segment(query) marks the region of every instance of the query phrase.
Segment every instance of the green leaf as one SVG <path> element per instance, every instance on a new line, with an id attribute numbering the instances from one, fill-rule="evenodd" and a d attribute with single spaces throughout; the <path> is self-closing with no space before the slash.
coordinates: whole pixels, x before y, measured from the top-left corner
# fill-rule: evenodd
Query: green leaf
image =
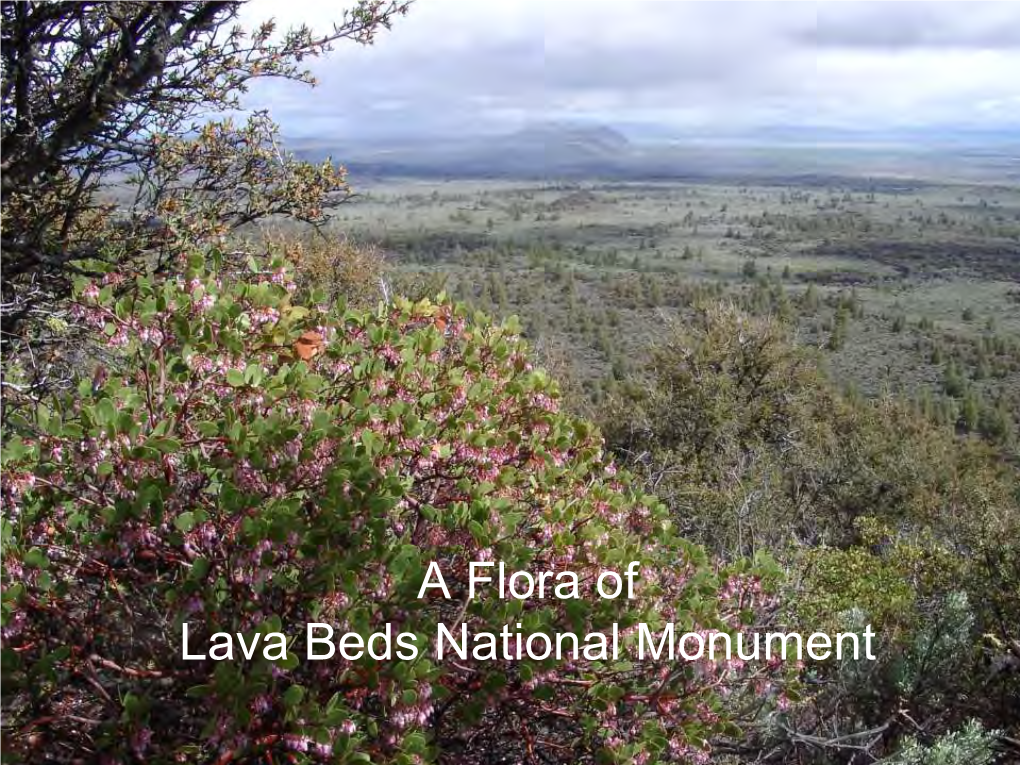
<path id="1" fill-rule="evenodd" d="M 218 435 L 220 431 L 220 424 L 210 421 L 203 421 L 195 424 L 194 426 L 198 433 L 204 437 L 214 437 Z"/>
<path id="2" fill-rule="evenodd" d="M 22 459 L 27 455 L 29 451 L 24 442 L 19 436 L 13 436 L 6 444 L 4 448 L 4 456 L 5 460 L 17 461 Z"/>
<path id="3" fill-rule="evenodd" d="M 97 423 L 104 426 L 114 422 L 116 418 L 116 412 L 112 401 L 108 399 L 102 399 L 97 404 L 94 411 Z"/>
<path id="4" fill-rule="evenodd" d="M 189 531 L 195 526 L 195 514 L 189 511 L 181 514 L 174 520 L 174 524 L 177 529 L 184 533 Z"/>
<path id="5" fill-rule="evenodd" d="M 294 708 L 301 702 L 305 695 L 305 687 L 296 684 L 289 687 L 283 695 L 283 703 L 288 708 Z"/>
<path id="6" fill-rule="evenodd" d="M 31 568 L 35 568 L 44 569 L 48 567 L 49 563 L 47 556 L 39 547 L 32 547 L 25 555 L 23 561 L 25 565 Z"/>
<path id="7" fill-rule="evenodd" d="M 468 524 L 468 529 L 475 541 L 480 545 L 485 545 L 486 543 L 487 535 L 482 525 L 477 520 L 471 520 Z"/>
<path id="8" fill-rule="evenodd" d="M 377 434 L 370 430 L 366 430 L 362 435 L 361 439 L 366 452 L 369 456 L 373 456 L 382 450 L 382 440 Z"/>
<path id="9" fill-rule="evenodd" d="M 246 384 L 257 386 L 261 383 L 264 376 L 263 370 L 257 365 L 249 364 L 244 371 L 243 377 Z"/>
<path id="10" fill-rule="evenodd" d="M 205 578 L 209 571 L 211 566 L 210 561 L 204 557 L 198 557 L 193 562 L 190 574 L 191 578 L 195 580 L 200 580 Z"/>
<path id="11" fill-rule="evenodd" d="M 167 454 L 179 451 L 181 447 L 181 442 L 173 438 L 150 438 L 146 441 L 146 445 L 162 453 Z"/>
<path id="12" fill-rule="evenodd" d="M 233 387 L 243 387 L 246 383 L 244 373 L 239 370 L 231 369 L 226 372 L 226 382 Z"/>
<path id="13" fill-rule="evenodd" d="M 142 715 L 145 711 L 146 707 L 145 701 L 134 693 L 128 692 L 123 699 L 123 706 L 128 719 L 136 719 Z"/>

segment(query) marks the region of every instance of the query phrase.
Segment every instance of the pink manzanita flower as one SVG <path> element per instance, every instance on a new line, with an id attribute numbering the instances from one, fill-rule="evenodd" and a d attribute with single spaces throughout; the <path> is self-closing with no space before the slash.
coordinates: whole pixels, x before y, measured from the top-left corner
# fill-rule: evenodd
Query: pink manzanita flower
<path id="1" fill-rule="evenodd" d="M 129 339 L 127 332 L 123 326 L 118 326 L 113 334 L 108 339 L 106 344 L 110 347 L 117 348 L 127 346 Z"/>
<path id="2" fill-rule="evenodd" d="M 253 699 L 250 706 L 252 712 L 259 715 L 263 715 L 267 713 L 272 709 L 273 705 L 271 697 L 266 694 L 260 694 Z"/>
<path id="3" fill-rule="evenodd" d="M 24 611 L 15 611 L 6 624 L 0 630 L 0 635 L 5 640 L 12 640 L 20 636 L 28 623 L 28 614 Z M 9 581 L 16 581 L 21 580 L 22 568 L 13 561 L 5 562 L 5 578 Z M 11 563 L 15 564 L 13 567 Z"/>
<path id="4" fill-rule="evenodd" d="M 200 374 L 206 374 L 214 368 L 214 364 L 212 360 L 206 356 L 196 353 L 191 355 L 185 360 L 189 367 Z"/>
<path id="5" fill-rule="evenodd" d="M 163 333 L 159 328 L 153 327 L 142 327 L 138 333 L 139 339 L 144 343 L 150 344 L 156 346 L 162 345 L 164 341 L 165 337 Z"/>
<path id="6" fill-rule="evenodd" d="M 125 280 L 125 276 L 118 272 L 111 272 L 104 275 L 101 281 L 102 281 L 103 285 L 117 285 L 123 283 Z"/>
<path id="7" fill-rule="evenodd" d="M 36 485 L 36 475 L 26 472 L 19 472 L 7 475 L 5 480 L 7 489 L 12 495 L 16 497 L 21 495 Z"/>
<path id="8" fill-rule="evenodd" d="M 401 362 L 401 356 L 399 351 L 391 345 L 387 344 L 378 349 L 378 354 L 394 365 Z"/>
<path id="9" fill-rule="evenodd" d="M 136 757 L 143 758 L 148 751 L 153 737 L 153 733 L 151 729 L 147 727 L 142 727 L 135 732 L 131 738 L 131 748 Z"/>
<path id="10" fill-rule="evenodd" d="M 279 322 L 280 316 L 279 311 L 271 307 L 266 307 L 262 308 L 257 308 L 252 310 L 249 315 L 249 319 L 254 327 L 260 327 L 266 324 Z"/>
<path id="11" fill-rule="evenodd" d="M 187 615 L 195 614 L 204 611 L 205 606 L 200 597 L 196 595 L 191 595 L 184 603 L 182 610 Z"/>
<path id="12" fill-rule="evenodd" d="M 322 757 L 328 757 L 332 755 L 333 751 L 333 747 L 331 744 L 324 742 L 316 742 L 312 744 L 312 751 L 316 754 Z"/>
<path id="13" fill-rule="evenodd" d="M 216 304 L 216 298 L 213 294 L 206 293 L 194 303 L 196 311 L 203 313 L 207 312 Z"/>
<path id="14" fill-rule="evenodd" d="M 315 743 L 309 736 L 289 734 L 283 737 L 287 747 L 294 751 L 303 752 L 308 752 L 310 747 Z"/>

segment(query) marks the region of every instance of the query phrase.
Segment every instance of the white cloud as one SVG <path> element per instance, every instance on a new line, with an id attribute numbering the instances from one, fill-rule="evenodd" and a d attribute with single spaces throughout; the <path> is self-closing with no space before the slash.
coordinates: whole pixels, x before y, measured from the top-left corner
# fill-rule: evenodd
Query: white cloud
<path id="1" fill-rule="evenodd" d="M 1020 2 L 682 2 L 675 0 L 418 0 L 407 15 L 369 49 L 345 44 L 315 67 L 322 86 L 315 94 L 279 83 L 256 91 L 252 104 L 269 105 L 288 133 L 331 130 L 341 134 L 506 129 L 510 121 L 576 118 L 618 123 L 655 121 L 679 129 L 743 129 L 782 124 L 884 129 L 899 126 L 1020 127 Z M 255 0 L 242 11 L 247 22 L 275 16 L 283 26 L 304 22 L 325 29 L 336 9 L 334 2 Z"/>

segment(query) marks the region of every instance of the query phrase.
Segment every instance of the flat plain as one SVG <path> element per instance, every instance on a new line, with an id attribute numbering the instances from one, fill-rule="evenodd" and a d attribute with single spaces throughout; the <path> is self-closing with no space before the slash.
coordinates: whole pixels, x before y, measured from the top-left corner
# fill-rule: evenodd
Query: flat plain
<path id="1" fill-rule="evenodd" d="M 925 402 L 953 421 L 967 396 L 1015 421 L 1020 410 L 1020 188 L 993 184 L 944 184 L 893 179 L 830 179 L 808 178 L 751 183 L 582 181 L 565 183 L 498 180 L 389 179 L 366 184 L 332 224 L 356 240 L 381 246 L 403 291 L 424 296 L 441 290 L 488 313 L 518 316 L 537 351 L 593 405 L 619 381 L 637 371 L 663 328 L 707 299 L 726 296 L 753 313 L 776 313 L 791 321 L 800 342 L 818 349 L 823 364 L 838 383 L 868 395 L 896 393 Z"/>

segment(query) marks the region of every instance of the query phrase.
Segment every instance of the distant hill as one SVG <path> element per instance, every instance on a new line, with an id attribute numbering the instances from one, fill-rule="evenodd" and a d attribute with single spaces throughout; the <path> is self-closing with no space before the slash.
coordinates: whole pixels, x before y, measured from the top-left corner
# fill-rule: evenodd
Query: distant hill
<path id="1" fill-rule="evenodd" d="M 327 139 L 290 141 L 291 148 L 300 156 L 318 161 L 328 154 L 341 159 L 354 174 L 364 176 L 553 178 L 678 179 L 702 180 L 716 178 L 830 179 L 837 177 L 888 179 L 930 179 L 1014 183 L 1020 180 L 1020 147 L 1000 136 L 909 136 L 913 141 L 896 143 L 893 136 L 876 136 L 870 142 L 866 133 L 817 134 L 798 128 L 774 129 L 740 137 L 690 135 L 634 142 L 616 128 L 600 125 L 541 121 L 502 135 L 406 139 L 399 141 L 345 144 Z"/>
<path id="2" fill-rule="evenodd" d="M 581 125 L 566 123 L 538 123 L 526 127 L 503 138 L 509 146 L 520 148 L 537 149 L 562 157 L 572 155 L 587 158 L 612 159 L 626 154 L 632 150 L 630 142 L 623 134 L 609 127 Z"/>
<path id="3" fill-rule="evenodd" d="M 585 177 L 626 173 L 634 161 L 634 149 L 624 135 L 608 127 L 553 123 L 537 123 L 504 135 L 407 141 L 389 146 L 355 146 L 348 148 L 330 146 L 328 141 L 299 141 L 292 144 L 295 152 L 310 159 L 320 159 L 329 152 L 341 157 L 352 171 L 373 174 L 532 177 Z"/>

